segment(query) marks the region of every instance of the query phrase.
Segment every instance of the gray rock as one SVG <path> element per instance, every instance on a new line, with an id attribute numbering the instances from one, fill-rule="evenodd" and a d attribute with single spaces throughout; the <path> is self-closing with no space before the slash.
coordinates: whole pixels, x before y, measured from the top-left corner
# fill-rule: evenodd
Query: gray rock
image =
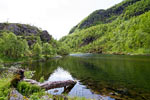
<path id="1" fill-rule="evenodd" d="M 40 36 L 41 40 L 45 42 L 47 42 L 51 40 L 52 36 L 50 35 L 49 34 L 45 29 L 43 32 L 42 30 L 42 34 Z"/>
<path id="2" fill-rule="evenodd" d="M 44 100 L 54 100 L 49 97 L 50 96 L 45 95 L 44 97 L 43 95 L 41 99 Z"/>
<path id="3" fill-rule="evenodd" d="M 9 100 L 27 100 L 27 98 L 20 94 L 17 90 L 13 89 L 10 93 L 10 97 Z"/>

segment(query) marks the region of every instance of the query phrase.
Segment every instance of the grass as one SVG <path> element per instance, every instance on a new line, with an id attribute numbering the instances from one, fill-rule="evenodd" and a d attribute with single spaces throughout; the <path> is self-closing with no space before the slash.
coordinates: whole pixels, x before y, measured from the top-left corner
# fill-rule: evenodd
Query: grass
<path id="1" fill-rule="evenodd" d="M 0 100 L 7 100 L 9 95 L 10 89 L 11 91 L 10 84 L 12 79 L 11 75 L 2 74 L 4 75 L 0 75 Z"/>

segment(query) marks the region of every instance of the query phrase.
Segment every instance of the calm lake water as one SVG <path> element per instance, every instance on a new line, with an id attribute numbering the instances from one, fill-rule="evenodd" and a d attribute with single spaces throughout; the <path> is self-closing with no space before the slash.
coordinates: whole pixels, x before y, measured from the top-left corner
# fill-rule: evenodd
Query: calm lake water
<path id="1" fill-rule="evenodd" d="M 140 56 L 118 55 L 108 55 L 88 54 L 72 54 L 72 55 L 57 59 L 53 59 L 45 62 L 34 62 L 22 65 L 26 68 L 31 70 L 36 71 L 36 72 L 33 78 L 39 81 L 40 77 L 44 76 L 46 82 L 47 81 L 67 80 L 69 79 L 78 81 L 77 82 L 77 83 L 74 87 L 68 94 L 70 96 L 75 96 L 88 98 L 100 100 L 110 100 L 121 99 L 128 100 L 126 99 L 141 100 L 150 100 L 150 56 Z M 64 88 L 61 88 L 57 89 L 53 89 L 48 91 L 49 93 L 58 95 L 62 93 L 64 90 Z"/>

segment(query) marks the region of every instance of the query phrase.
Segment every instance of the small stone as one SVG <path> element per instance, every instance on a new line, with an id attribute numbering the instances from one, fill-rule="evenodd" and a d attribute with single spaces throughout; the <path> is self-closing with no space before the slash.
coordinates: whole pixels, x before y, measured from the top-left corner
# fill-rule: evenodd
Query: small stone
<path id="1" fill-rule="evenodd" d="M 44 97 L 43 95 L 41 99 L 44 100 L 52 100 L 49 96 L 45 95 Z"/>

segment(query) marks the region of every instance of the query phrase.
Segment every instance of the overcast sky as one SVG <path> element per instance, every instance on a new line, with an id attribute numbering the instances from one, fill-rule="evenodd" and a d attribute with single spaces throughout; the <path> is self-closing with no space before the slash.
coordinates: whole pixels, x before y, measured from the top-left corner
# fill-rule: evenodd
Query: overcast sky
<path id="1" fill-rule="evenodd" d="M 34 25 L 48 31 L 55 39 L 58 39 L 65 35 L 67 35 L 70 29 L 77 24 L 83 19 L 91 13 L 96 10 L 101 9 L 106 9 L 122 1 L 123 0 L 0 0 L 0 22 L 5 22 L 7 21 L 13 23 L 21 23 Z"/>

